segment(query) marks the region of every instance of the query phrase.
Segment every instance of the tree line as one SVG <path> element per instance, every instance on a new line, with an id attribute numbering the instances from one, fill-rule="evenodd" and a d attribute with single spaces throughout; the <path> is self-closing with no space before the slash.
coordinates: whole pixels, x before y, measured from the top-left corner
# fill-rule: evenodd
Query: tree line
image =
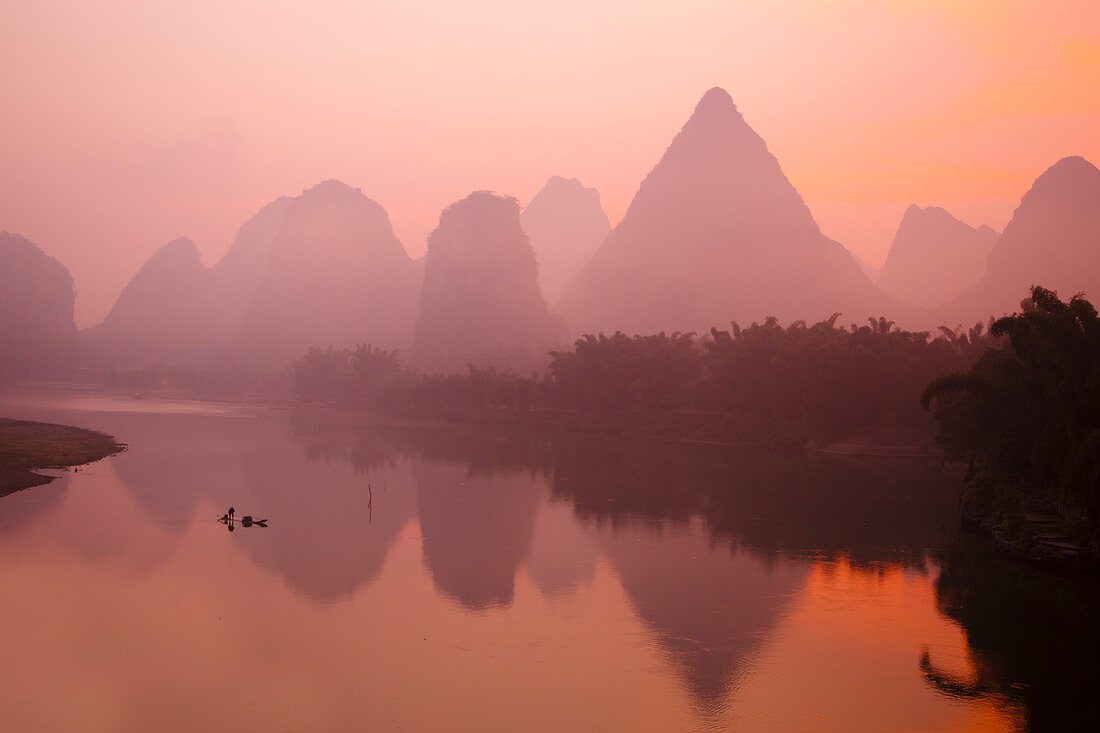
<path id="1" fill-rule="evenodd" d="M 569 414 L 614 415 L 619 426 L 704 420 L 746 437 L 773 443 L 838 439 L 862 429 L 886 425 L 931 426 L 918 398 L 924 386 L 937 376 L 967 369 L 993 341 L 983 323 L 968 329 L 941 328 L 937 333 L 904 331 L 882 317 L 863 324 L 839 325 L 839 314 L 812 325 L 799 321 L 784 327 L 774 318 L 743 328 L 733 322 L 728 330 L 712 329 L 709 334 L 681 333 L 630 336 L 620 333 L 583 336 L 568 350 L 550 352 L 548 365 L 542 373 L 523 374 L 470 364 L 463 374 L 427 374 L 405 367 L 398 352 L 361 344 L 354 349 L 312 348 L 288 368 L 297 394 L 304 399 L 332 401 L 387 411 L 439 415 L 450 412 L 520 411 L 540 414 L 547 423 Z"/>
<path id="2" fill-rule="evenodd" d="M 939 440 L 948 458 L 968 464 L 962 495 L 963 512 L 1011 530 L 1029 510 L 1056 511 L 1084 544 L 1100 541 L 1100 319 L 1094 306 L 1080 294 L 1064 302 L 1052 291 L 1035 286 L 1018 313 L 996 320 L 990 329 L 1000 346 L 985 351 L 971 368 L 946 374 L 930 382 L 920 398 L 925 408 L 932 410 L 940 426 Z"/>

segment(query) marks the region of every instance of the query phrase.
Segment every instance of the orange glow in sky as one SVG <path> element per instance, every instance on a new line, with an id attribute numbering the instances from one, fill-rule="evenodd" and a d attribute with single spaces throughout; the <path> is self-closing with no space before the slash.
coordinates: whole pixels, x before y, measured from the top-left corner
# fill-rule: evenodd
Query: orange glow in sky
<path id="1" fill-rule="evenodd" d="M 78 291 L 77 320 L 83 327 L 101 319 L 126 281 L 155 249 L 180 235 L 194 238 L 210 265 L 227 249 L 239 225 L 265 203 L 332 177 L 343 180 L 384 205 L 409 253 L 419 256 L 442 208 L 476 189 L 490 189 L 528 201 L 551 174 L 573 177 L 599 189 L 611 223 L 620 220 L 634 192 L 709 87 L 723 86 L 770 147 L 826 232 L 878 266 L 907 205 L 942 205 L 967 222 L 1002 228 L 1033 179 L 1056 160 L 1072 153 L 1100 162 L 1100 4 L 1087 0 L 909 0 L 776 0 L 772 2 L 591 0 L 526 3 L 513 0 L 266 2 L 255 0 L 120 1 L 28 3 L 0 0 L 0 229 L 26 235 L 72 270 Z"/>

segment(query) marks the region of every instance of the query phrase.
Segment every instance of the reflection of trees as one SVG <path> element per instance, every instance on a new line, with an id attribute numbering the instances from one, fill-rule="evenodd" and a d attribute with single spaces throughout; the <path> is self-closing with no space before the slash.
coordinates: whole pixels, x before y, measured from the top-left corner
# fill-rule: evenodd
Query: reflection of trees
<path id="1" fill-rule="evenodd" d="M 291 414 L 291 428 L 293 436 L 300 445 L 308 461 L 349 462 L 360 474 L 393 466 L 398 447 L 383 430 L 352 426 L 318 418 L 303 411 L 297 411 Z"/>
<path id="2" fill-rule="evenodd" d="M 966 700 L 982 698 L 997 690 L 987 682 L 990 675 L 988 671 L 981 671 L 971 679 L 965 679 L 961 676 L 939 668 L 932 660 L 930 650 L 926 648 L 922 650 L 919 662 L 919 666 L 923 679 L 931 686 L 947 696 L 958 699 Z"/>
<path id="3" fill-rule="evenodd" d="M 1096 580 L 1056 575 L 1003 561 L 981 542 L 956 537 L 957 475 L 918 460 L 841 458 L 794 452 L 747 451 L 632 440 L 493 435 L 478 431 L 408 429 L 385 431 L 386 445 L 414 465 L 426 563 L 438 588 L 472 610 L 511 603 L 515 575 L 531 548 L 533 524 L 548 476 L 554 500 L 568 502 L 615 566 L 628 599 L 703 710 L 719 710 L 746 659 L 774 626 L 805 574 L 798 557 L 848 558 L 854 565 L 898 564 L 924 568 L 929 546 L 940 569 L 936 587 L 940 612 L 963 626 L 972 651 L 973 671 L 961 676 L 942 665 L 934 647 L 914 661 L 927 684 L 959 700 L 991 697 L 1027 708 L 1032 731 L 1087 729 L 1082 705 L 1100 679 L 1100 634 L 1094 625 L 1100 594 Z M 343 440 L 373 441 L 370 431 L 351 432 Z"/>
<path id="4" fill-rule="evenodd" d="M 941 568 L 936 584 L 939 612 L 961 624 L 978 664 L 975 678 L 958 686 L 958 680 L 942 674 L 930 663 L 925 678 L 944 693 L 998 694 L 1026 704 L 1030 731 L 1088 730 L 1095 726 L 1095 712 L 1090 700 L 1100 685 L 1100 640 L 1096 612 L 1100 605 L 1100 583 L 1091 576 L 1071 574 L 1063 575 L 1003 560 L 983 537 L 964 536 L 936 556 Z"/>
<path id="5" fill-rule="evenodd" d="M 923 565 L 925 546 L 940 544 L 955 523 L 957 484 L 948 473 L 921 460 L 887 459 L 847 459 L 798 453 L 617 441 L 561 446 L 554 455 L 554 493 L 573 498 L 578 515 L 617 522 L 632 516 L 684 521 L 693 516 L 703 517 L 711 536 L 770 555 L 791 552 L 811 552 L 832 557 L 844 555 L 856 564 L 882 562 Z"/>
<path id="6" fill-rule="evenodd" d="M 292 431 L 309 460 L 348 460 L 360 471 L 367 471 L 393 464 L 397 457 L 461 464 L 474 474 L 491 474 L 501 471 L 523 470 L 549 475 L 553 442 L 545 437 L 517 434 L 504 428 L 480 427 L 469 429 L 458 427 L 418 427 L 340 422 L 329 413 L 299 410 L 291 414 Z"/>
<path id="7" fill-rule="evenodd" d="M 681 671 L 685 683 L 702 709 L 716 711 L 744 662 L 780 618 L 789 599 L 805 578 L 805 564 L 783 558 L 803 554 L 847 557 L 855 564 L 893 563 L 923 566 L 925 548 L 940 541 L 955 521 L 957 485 L 946 472 L 919 461 L 865 461 L 787 452 L 606 440 L 555 445 L 553 488 L 556 496 L 571 498 L 577 514 L 604 527 L 600 542 L 617 567 L 625 589 L 640 617 L 654 629 L 657 639 Z M 687 525 L 697 516 L 705 525 L 704 535 Z"/>

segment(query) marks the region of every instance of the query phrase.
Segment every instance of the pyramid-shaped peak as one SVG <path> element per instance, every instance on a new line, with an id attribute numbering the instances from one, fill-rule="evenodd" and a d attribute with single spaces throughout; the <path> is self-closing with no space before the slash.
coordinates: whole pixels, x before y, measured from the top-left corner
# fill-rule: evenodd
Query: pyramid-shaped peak
<path id="1" fill-rule="evenodd" d="M 626 213 L 557 304 L 577 333 L 622 330 L 630 334 L 696 330 L 734 318 L 751 321 L 774 315 L 782 319 L 825 318 L 833 311 L 866 313 L 887 304 L 842 246 L 823 237 L 809 210 L 762 139 L 741 116 L 727 92 L 717 87 L 705 93 L 692 115 L 639 188 Z"/>
<path id="2" fill-rule="evenodd" d="M 719 114 L 737 113 L 736 107 L 730 94 L 725 90 L 719 87 L 713 87 L 706 92 L 700 100 L 695 109 L 693 116 Z"/>

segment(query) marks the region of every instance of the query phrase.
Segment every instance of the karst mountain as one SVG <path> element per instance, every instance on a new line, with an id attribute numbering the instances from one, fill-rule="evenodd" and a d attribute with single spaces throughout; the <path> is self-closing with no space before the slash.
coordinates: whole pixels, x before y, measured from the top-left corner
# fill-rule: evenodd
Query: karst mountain
<path id="1" fill-rule="evenodd" d="M 893 315 L 904 307 L 879 292 L 845 248 L 822 234 L 809 210 L 762 139 L 747 124 L 724 89 L 713 88 L 704 95 L 686 124 L 639 188 L 627 212 L 565 294 L 558 307 L 574 333 L 622 330 L 629 333 L 696 330 L 727 325 L 731 319 L 746 322 L 774 316 L 782 321 L 822 319 L 839 310 L 854 321 L 873 315 Z"/>
<path id="2" fill-rule="evenodd" d="M 480 190 L 443 210 L 438 226 L 429 237 L 419 315 L 411 357 L 413 364 L 428 371 L 464 371 L 468 363 L 524 368 L 536 366 L 544 360 L 546 347 L 561 342 L 565 330 L 550 312 L 538 285 L 538 267 L 534 251 L 520 224 L 519 205 L 515 199 Z"/>
<path id="3" fill-rule="evenodd" d="M 885 292 L 909 304 L 930 308 L 941 305 L 978 281 L 985 273 L 986 259 L 998 236 L 998 232 L 987 226 L 974 228 L 952 216 L 948 211 L 938 207 L 919 207 L 913 204 L 905 212 L 876 283 Z"/>
<path id="4" fill-rule="evenodd" d="M 594 188 L 586 187 L 578 180 L 553 175 L 521 212 L 521 224 L 535 251 L 539 266 L 539 281 L 542 293 L 550 304 L 556 303 L 577 274 L 603 242 L 609 231 L 609 222 L 601 206 L 599 192 Z"/>

